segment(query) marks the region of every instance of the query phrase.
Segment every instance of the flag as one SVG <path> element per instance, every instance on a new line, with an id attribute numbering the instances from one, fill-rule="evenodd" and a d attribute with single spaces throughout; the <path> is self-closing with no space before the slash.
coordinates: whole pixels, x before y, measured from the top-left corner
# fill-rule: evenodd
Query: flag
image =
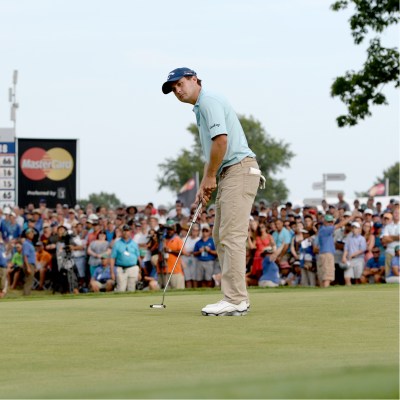
<path id="1" fill-rule="evenodd" d="M 386 188 L 384 183 L 378 183 L 369 189 L 369 196 L 373 197 L 376 196 L 385 195 L 386 189 Z"/>
<path id="2" fill-rule="evenodd" d="M 197 190 L 198 190 L 196 181 L 196 177 L 194 174 L 182 187 L 179 191 L 178 196 L 177 195 L 178 199 L 179 200 L 183 203 L 185 207 L 190 207 L 195 201 Z"/>

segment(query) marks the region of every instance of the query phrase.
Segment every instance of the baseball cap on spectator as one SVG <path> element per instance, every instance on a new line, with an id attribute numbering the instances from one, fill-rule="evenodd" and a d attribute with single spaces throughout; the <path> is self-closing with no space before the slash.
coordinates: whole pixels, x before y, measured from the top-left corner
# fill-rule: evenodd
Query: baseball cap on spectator
<path id="1" fill-rule="evenodd" d="M 65 209 L 69 209 L 69 205 L 67 204 L 63 204 L 62 208 Z"/>
<path id="2" fill-rule="evenodd" d="M 92 223 L 97 222 L 98 224 L 98 219 L 99 219 L 97 215 L 95 214 L 90 214 L 87 221 L 88 222 L 94 224 Z"/>
<path id="3" fill-rule="evenodd" d="M 13 210 L 10 214 L 11 216 L 16 217 L 15 211 L 14 213 Z"/>
<path id="4" fill-rule="evenodd" d="M 374 227 L 375 229 L 379 229 L 382 228 L 383 224 L 381 223 L 374 223 Z"/>
<path id="5" fill-rule="evenodd" d="M 3 212 L 4 215 L 8 215 L 11 214 L 11 210 L 10 207 L 4 207 Z"/>
<path id="6" fill-rule="evenodd" d="M 175 225 L 176 225 L 174 220 L 172 219 L 168 219 L 166 222 L 166 228 L 169 229 L 175 229 Z"/>
<path id="7" fill-rule="evenodd" d="M 368 214 L 373 215 L 373 211 L 371 209 L 367 208 L 364 210 L 364 214 Z"/>
<path id="8" fill-rule="evenodd" d="M 334 221 L 334 217 L 332 215 L 328 214 L 327 213 L 324 217 L 325 221 L 329 222 L 333 222 Z"/>
<path id="9" fill-rule="evenodd" d="M 35 233 L 35 232 L 32 228 L 28 228 L 25 230 L 25 234 Z"/>
<path id="10" fill-rule="evenodd" d="M 206 224 L 202 224 L 202 231 L 205 230 L 211 231 L 209 230 L 211 229 L 209 224 L 205 223 Z"/>
<path id="11" fill-rule="evenodd" d="M 43 242 L 39 241 L 37 242 L 36 242 L 35 246 L 40 247 L 38 246 L 43 246 L 44 245 Z"/>
<path id="12" fill-rule="evenodd" d="M 53 227 L 57 226 L 58 224 L 59 223 L 55 221 L 53 222 L 52 222 L 50 226 Z"/>
<path id="13" fill-rule="evenodd" d="M 358 222 L 354 222 L 350 225 L 352 225 L 352 227 L 361 228 L 360 224 Z"/>
<path id="14" fill-rule="evenodd" d="M 46 204 L 46 202 L 47 204 L 46 199 L 42 198 L 39 200 L 39 204 Z"/>
<path id="15" fill-rule="evenodd" d="M 301 208 L 301 206 L 297 204 L 292 207 L 294 211 L 295 210 L 300 210 Z"/>
<path id="16" fill-rule="evenodd" d="M 125 224 L 124 224 L 122 228 L 122 231 L 131 231 L 131 227 L 129 225 Z"/>
<path id="17" fill-rule="evenodd" d="M 168 211 L 167 207 L 164 205 L 159 205 L 158 208 L 159 211 Z"/>
<path id="18" fill-rule="evenodd" d="M 182 78 L 188 76 L 197 76 L 196 72 L 186 67 L 180 67 L 182 68 L 177 68 L 172 71 L 168 74 L 167 80 L 162 86 L 162 92 L 165 94 L 169 94 L 172 90 L 172 86 L 171 88 L 172 82 L 178 81 Z"/>
<path id="19" fill-rule="evenodd" d="M 317 214 L 315 213 L 317 213 L 315 209 L 310 209 L 309 212 L 310 214 L 315 215 Z"/>
<path id="20" fill-rule="evenodd" d="M 129 212 L 132 207 L 135 211 L 135 213 L 138 213 L 138 210 L 136 206 L 131 205 L 126 208 L 126 212 L 129 213 Z"/>
<path id="21" fill-rule="evenodd" d="M 265 212 L 261 212 L 257 215 L 260 217 L 267 217 L 267 214 Z"/>
<path id="22" fill-rule="evenodd" d="M 329 205 L 329 210 L 331 208 L 336 209 L 336 206 L 332 204 Z"/>
<path id="23" fill-rule="evenodd" d="M 349 211 L 344 211 L 346 212 L 342 215 L 350 217 L 352 216 L 352 213 Z"/>
<path id="24" fill-rule="evenodd" d="M 76 204 L 74 208 L 76 211 L 79 211 L 81 208 L 79 204 Z"/>
<path id="25" fill-rule="evenodd" d="M 101 259 L 108 259 L 109 257 L 110 256 L 106 253 L 105 253 L 101 255 Z"/>

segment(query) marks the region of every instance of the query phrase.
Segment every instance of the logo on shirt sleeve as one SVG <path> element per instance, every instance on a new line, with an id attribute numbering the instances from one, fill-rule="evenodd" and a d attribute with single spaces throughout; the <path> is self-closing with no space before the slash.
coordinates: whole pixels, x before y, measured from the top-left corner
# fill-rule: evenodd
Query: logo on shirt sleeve
<path id="1" fill-rule="evenodd" d="M 216 124 L 216 123 L 208 128 L 210 129 L 210 130 L 216 127 L 220 127 L 220 124 Z"/>

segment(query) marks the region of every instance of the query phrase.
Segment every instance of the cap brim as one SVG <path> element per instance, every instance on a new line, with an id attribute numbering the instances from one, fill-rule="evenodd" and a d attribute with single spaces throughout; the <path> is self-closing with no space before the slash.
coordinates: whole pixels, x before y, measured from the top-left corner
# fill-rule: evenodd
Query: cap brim
<path id="1" fill-rule="evenodd" d="M 185 74 L 185 75 L 172 78 L 164 83 L 162 86 L 162 92 L 165 94 L 169 94 L 172 90 L 171 83 L 178 81 L 182 78 L 184 77 L 191 76 L 196 76 L 193 74 Z"/>

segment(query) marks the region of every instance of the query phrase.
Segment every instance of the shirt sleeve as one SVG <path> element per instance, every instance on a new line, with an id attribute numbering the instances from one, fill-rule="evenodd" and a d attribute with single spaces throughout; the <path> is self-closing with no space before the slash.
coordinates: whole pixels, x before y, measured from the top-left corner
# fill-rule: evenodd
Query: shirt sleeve
<path id="1" fill-rule="evenodd" d="M 224 107 L 219 101 L 211 97 L 205 97 L 202 102 L 200 107 L 200 111 L 207 125 L 207 128 L 210 134 L 210 137 L 213 138 L 219 135 L 228 133 L 226 128 Z"/>

